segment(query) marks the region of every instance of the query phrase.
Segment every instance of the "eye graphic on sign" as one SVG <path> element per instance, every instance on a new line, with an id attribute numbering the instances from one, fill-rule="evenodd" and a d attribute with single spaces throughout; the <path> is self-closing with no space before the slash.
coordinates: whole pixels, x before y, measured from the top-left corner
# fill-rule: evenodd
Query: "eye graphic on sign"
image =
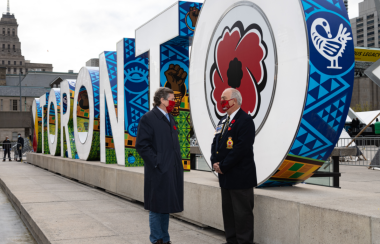
<path id="1" fill-rule="evenodd" d="M 235 88 L 241 93 L 242 101 L 241 109 L 250 115 L 254 121 L 256 126 L 256 134 L 258 134 L 264 124 L 269 113 L 275 92 L 276 82 L 276 49 L 272 29 L 263 12 L 251 6 L 241 5 L 230 10 L 223 16 L 216 28 L 212 37 L 207 55 L 206 74 L 206 95 L 209 113 L 214 125 L 226 114 L 222 107 L 220 102 L 222 93 L 228 88 Z"/>

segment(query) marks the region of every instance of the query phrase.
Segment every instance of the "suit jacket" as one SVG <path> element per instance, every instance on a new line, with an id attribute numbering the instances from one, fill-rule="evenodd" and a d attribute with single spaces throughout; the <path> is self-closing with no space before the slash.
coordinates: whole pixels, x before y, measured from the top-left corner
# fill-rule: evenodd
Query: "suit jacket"
<path id="1" fill-rule="evenodd" d="M 137 136 L 136 147 L 137 151 L 144 161 L 144 205 L 145 209 L 158 213 L 175 213 L 183 211 L 184 187 L 184 173 L 178 136 L 180 134 L 173 117 L 170 113 L 170 123 L 163 113 L 155 106 L 151 111 L 147 112 L 141 119 L 139 123 Z"/>
<path id="2" fill-rule="evenodd" d="M 241 109 L 236 114 L 226 129 L 221 139 L 221 133 L 217 133 L 214 137 L 211 150 L 211 162 L 212 164 L 220 162 L 220 168 L 223 174 L 219 174 L 219 179 L 220 187 L 227 189 L 245 189 L 257 186 L 256 169 L 254 159 L 253 146 L 255 138 L 255 126 L 251 116 L 250 116 Z M 228 149 L 227 144 L 229 137 L 233 141 L 233 145 L 232 149 Z M 227 117 L 227 115 L 220 120 L 218 125 L 224 124 Z"/>

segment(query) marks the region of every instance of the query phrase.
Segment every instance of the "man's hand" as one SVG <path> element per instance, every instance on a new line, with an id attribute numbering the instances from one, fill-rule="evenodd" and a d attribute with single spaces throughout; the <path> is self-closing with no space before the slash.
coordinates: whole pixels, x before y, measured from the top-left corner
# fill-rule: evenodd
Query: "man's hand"
<path id="1" fill-rule="evenodd" d="M 221 170 L 220 169 L 219 164 L 221 163 L 218 162 L 216 163 L 214 163 L 213 166 L 214 169 L 217 173 L 222 174 L 223 174 Z"/>
<path id="2" fill-rule="evenodd" d="M 171 84 L 171 89 L 174 91 L 181 91 L 181 88 L 184 83 L 185 83 L 187 75 L 187 72 L 182 69 L 179 65 L 176 65 L 170 64 L 169 69 L 164 73 L 166 77 L 169 84 Z"/>
<path id="3" fill-rule="evenodd" d="M 190 11 L 189 16 L 192 22 L 192 27 L 195 27 L 197 22 L 197 18 L 198 20 L 200 10 L 198 8 L 194 7 L 190 7 Z"/>

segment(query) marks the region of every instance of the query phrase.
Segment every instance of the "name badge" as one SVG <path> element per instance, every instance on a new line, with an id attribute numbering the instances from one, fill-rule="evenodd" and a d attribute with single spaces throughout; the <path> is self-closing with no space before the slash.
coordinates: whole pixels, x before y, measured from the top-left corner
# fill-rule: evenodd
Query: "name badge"
<path id="1" fill-rule="evenodd" d="M 221 124 L 217 126 L 215 131 L 214 135 L 221 133 L 222 129 L 224 124 Z"/>

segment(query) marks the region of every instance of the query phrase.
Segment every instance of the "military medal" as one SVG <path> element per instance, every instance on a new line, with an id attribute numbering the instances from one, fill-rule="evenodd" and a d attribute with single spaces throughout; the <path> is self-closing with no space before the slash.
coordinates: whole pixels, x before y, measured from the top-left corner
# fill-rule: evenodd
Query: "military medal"
<path id="1" fill-rule="evenodd" d="M 221 125 L 218 125 L 215 131 L 214 135 L 221 133 L 223 126 L 223 124 L 219 124 Z"/>
<path id="2" fill-rule="evenodd" d="M 227 145 L 227 149 L 233 149 L 233 144 L 232 137 L 228 137 Z"/>

